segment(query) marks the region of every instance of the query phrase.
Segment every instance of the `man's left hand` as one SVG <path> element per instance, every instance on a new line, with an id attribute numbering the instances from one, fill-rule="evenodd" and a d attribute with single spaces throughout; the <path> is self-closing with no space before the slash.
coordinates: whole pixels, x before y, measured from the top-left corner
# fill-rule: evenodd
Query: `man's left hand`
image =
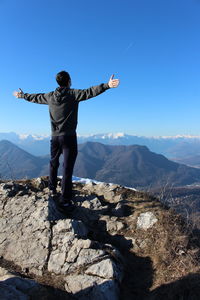
<path id="1" fill-rule="evenodd" d="M 119 79 L 114 79 L 114 73 L 110 78 L 108 84 L 110 88 L 117 88 L 119 84 Z"/>

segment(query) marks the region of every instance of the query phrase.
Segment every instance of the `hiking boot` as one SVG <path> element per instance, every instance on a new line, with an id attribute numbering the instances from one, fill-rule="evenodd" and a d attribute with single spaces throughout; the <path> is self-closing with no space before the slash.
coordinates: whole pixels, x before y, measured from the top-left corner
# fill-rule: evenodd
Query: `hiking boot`
<path id="1" fill-rule="evenodd" d="M 73 212 L 75 208 L 75 207 L 74 205 L 70 203 L 66 203 L 61 205 L 61 204 L 56 203 L 56 206 L 57 210 L 63 214 L 68 215 L 68 214 Z"/>
<path id="2" fill-rule="evenodd" d="M 64 213 L 71 212 L 75 209 L 75 207 L 72 202 L 71 200 L 65 199 L 64 199 L 61 197 L 57 202 L 57 206 L 58 210 Z"/>

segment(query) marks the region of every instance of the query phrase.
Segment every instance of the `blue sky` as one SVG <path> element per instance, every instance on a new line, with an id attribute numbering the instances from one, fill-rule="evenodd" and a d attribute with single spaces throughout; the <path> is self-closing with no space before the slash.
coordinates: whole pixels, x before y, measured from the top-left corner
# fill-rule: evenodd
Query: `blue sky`
<path id="1" fill-rule="evenodd" d="M 13 97 L 12 92 L 20 86 L 25 92 L 34 93 L 53 91 L 56 87 L 55 76 L 57 72 L 64 69 L 70 72 L 72 79 L 72 88 L 85 88 L 107 81 L 112 73 L 122 81 L 119 88 L 110 90 L 101 95 L 80 104 L 78 134 L 90 134 L 110 132 L 122 132 L 133 134 L 150 136 L 157 135 L 172 135 L 183 134 L 200 135 L 200 33 L 200 0 L 103 0 L 99 1 L 89 0 L 70 1 L 66 0 L 0 0 L 0 30 L 1 36 L 0 59 L 1 73 L 0 98 L 1 103 L 0 118 L 0 132 L 14 131 L 20 133 L 49 134 L 50 130 L 48 106 L 33 104 Z"/>

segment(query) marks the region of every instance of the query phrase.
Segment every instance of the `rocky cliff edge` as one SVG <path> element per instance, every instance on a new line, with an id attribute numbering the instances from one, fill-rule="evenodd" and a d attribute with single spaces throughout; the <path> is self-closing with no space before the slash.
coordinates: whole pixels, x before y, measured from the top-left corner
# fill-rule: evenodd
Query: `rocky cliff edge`
<path id="1" fill-rule="evenodd" d="M 182 299 L 183 295 L 187 294 L 188 299 L 200 299 L 200 282 L 199 253 L 200 240 L 198 234 L 190 224 L 164 206 L 156 199 L 147 194 L 112 184 L 74 183 L 74 198 L 75 210 L 67 216 L 57 211 L 54 201 L 48 196 L 47 177 L 37 178 L 38 179 L 15 181 L 0 181 L 0 299 L 4 300 L 11 299 L 73 299 L 88 300 L 93 299 L 102 300 L 133 299 Z"/>

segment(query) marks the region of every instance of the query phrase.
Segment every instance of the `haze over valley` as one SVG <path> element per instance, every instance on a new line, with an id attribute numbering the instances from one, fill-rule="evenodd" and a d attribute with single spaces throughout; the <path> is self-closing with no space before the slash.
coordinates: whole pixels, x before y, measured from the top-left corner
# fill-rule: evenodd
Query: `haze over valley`
<path id="1" fill-rule="evenodd" d="M 191 166 L 196 167 L 200 167 L 200 136 L 183 136 L 167 137 L 163 136 L 157 137 L 149 137 L 133 135 L 130 135 L 122 133 L 109 133 L 105 134 L 98 134 L 90 135 L 86 136 L 78 135 L 78 143 L 81 144 L 89 141 L 93 142 L 97 142 L 109 145 L 136 145 L 147 146 L 149 150 L 158 154 L 161 154 L 165 156 L 169 159 Z M 49 154 L 49 144 L 50 136 L 30 135 L 17 134 L 17 133 L 12 132 L 10 133 L 0 133 L 0 140 L 7 140 L 17 145 L 24 150 L 32 154 L 37 156 L 41 156 Z"/>

